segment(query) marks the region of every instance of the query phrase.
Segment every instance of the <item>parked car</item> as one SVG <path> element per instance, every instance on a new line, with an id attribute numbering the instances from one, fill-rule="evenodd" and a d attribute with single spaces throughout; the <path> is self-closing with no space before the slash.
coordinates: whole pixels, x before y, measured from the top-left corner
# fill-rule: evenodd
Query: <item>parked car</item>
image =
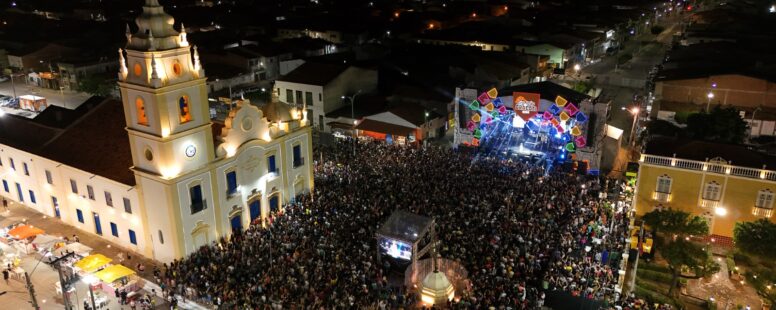
<path id="1" fill-rule="evenodd" d="M 9 77 L 7 76 L 0 76 L 0 82 L 5 82 L 9 80 Z"/>

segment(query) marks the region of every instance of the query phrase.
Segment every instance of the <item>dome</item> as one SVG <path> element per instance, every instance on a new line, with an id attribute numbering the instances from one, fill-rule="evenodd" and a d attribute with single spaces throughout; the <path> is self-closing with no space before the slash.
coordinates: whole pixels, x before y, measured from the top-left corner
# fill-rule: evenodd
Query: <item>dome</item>
<path id="1" fill-rule="evenodd" d="M 128 45 L 128 49 L 139 50 L 166 50 L 180 47 L 179 43 L 180 33 L 173 28 L 174 18 L 165 12 L 163 8 L 158 2 L 158 0 L 146 0 L 142 8 L 142 12 L 135 20 L 138 27 L 138 31 L 132 35 Z"/>
<path id="2" fill-rule="evenodd" d="M 265 118 L 270 122 L 288 122 L 293 120 L 291 110 L 291 106 L 285 103 L 276 100 L 272 100 L 272 101 L 264 105 L 261 109 Z"/>
<path id="3" fill-rule="evenodd" d="M 439 271 L 434 271 L 427 275 L 422 282 L 421 298 L 424 303 L 431 304 L 444 304 L 447 300 L 451 300 L 454 296 L 454 288 L 444 273 Z"/>

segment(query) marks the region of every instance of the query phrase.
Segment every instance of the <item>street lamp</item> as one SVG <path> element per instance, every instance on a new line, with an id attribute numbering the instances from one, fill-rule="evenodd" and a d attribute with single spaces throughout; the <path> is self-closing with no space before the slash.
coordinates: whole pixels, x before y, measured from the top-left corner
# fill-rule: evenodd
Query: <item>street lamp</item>
<path id="1" fill-rule="evenodd" d="M 425 112 L 424 116 L 424 135 L 423 139 L 424 147 L 427 145 L 426 140 L 428 137 L 429 136 L 427 130 L 428 132 L 428 121 L 429 113 L 427 112 Z"/>
<path id="2" fill-rule="evenodd" d="M 574 68 L 575 72 L 575 73 L 579 74 L 577 73 L 581 70 L 581 66 L 579 64 L 575 64 L 573 68 Z"/>
<path id="3" fill-rule="evenodd" d="M 633 107 L 629 109 L 627 109 L 624 107 L 622 107 L 622 110 L 626 110 L 633 115 L 633 119 L 632 126 L 630 134 L 630 140 L 631 146 L 635 146 L 635 133 L 636 125 L 640 111 L 640 107 Z"/>
<path id="4" fill-rule="evenodd" d="M 347 99 L 350 101 L 351 109 L 351 114 L 353 121 L 354 119 L 353 132 L 353 155 L 355 158 L 356 150 L 356 138 L 357 140 L 355 127 L 356 123 L 356 120 L 354 112 L 354 105 L 356 97 L 361 93 L 361 90 L 359 90 L 352 96 L 348 96 L 342 95 L 341 98 L 343 100 Z"/>
<path id="5" fill-rule="evenodd" d="M 714 93 L 710 91 L 707 95 L 708 100 L 707 102 L 706 109 L 706 113 L 710 112 L 709 111 L 710 101 L 715 97 Z"/>

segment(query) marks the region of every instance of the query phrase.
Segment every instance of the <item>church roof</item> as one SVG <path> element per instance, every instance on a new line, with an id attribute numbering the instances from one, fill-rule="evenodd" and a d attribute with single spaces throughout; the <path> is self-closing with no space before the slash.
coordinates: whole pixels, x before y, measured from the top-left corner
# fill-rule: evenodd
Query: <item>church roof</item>
<path id="1" fill-rule="evenodd" d="M 0 118 L 0 143 L 24 151 L 88 172 L 131 186 L 135 185 L 134 174 L 128 169 L 133 165 L 129 141 L 125 128 L 124 110 L 120 101 L 102 99 L 93 97 L 76 110 L 60 111 L 54 107 L 48 108 L 33 120 L 13 115 L 6 115 Z"/>
<path id="2" fill-rule="evenodd" d="M 158 0 L 146 0 L 142 8 L 142 12 L 135 20 L 138 27 L 138 31 L 132 35 L 128 45 L 128 49 L 144 51 L 157 50 L 166 50 L 180 47 L 178 41 L 180 33 L 173 28 L 174 18 L 165 12 L 163 7 L 158 2 Z"/>
<path id="3" fill-rule="evenodd" d="M 263 106 L 261 108 L 264 117 L 270 122 L 287 122 L 293 120 L 291 109 L 290 105 L 279 101 L 278 96 L 273 92 L 272 100 Z"/>

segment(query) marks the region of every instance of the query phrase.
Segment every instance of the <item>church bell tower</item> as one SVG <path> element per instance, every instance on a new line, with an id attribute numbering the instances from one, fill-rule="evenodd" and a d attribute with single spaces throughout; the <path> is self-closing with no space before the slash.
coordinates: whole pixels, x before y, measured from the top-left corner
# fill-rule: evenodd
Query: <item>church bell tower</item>
<path id="1" fill-rule="evenodd" d="M 157 0 L 145 0 L 141 13 L 135 20 L 138 30 L 133 34 L 128 24 L 126 32 L 127 44 L 125 49 L 119 49 L 120 70 L 118 77 L 130 143 L 132 149 L 133 169 L 141 198 L 150 236 L 145 236 L 153 245 L 154 256 L 162 259 L 179 257 L 190 251 L 183 236 L 187 223 L 185 216 L 191 202 L 181 183 L 197 176 L 215 157 L 207 97 L 206 79 L 196 47 L 189 45 L 184 27 L 180 24 L 180 31 L 175 30 L 173 18 L 164 12 Z M 204 201 L 210 191 L 202 191 L 200 200 Z"/>

